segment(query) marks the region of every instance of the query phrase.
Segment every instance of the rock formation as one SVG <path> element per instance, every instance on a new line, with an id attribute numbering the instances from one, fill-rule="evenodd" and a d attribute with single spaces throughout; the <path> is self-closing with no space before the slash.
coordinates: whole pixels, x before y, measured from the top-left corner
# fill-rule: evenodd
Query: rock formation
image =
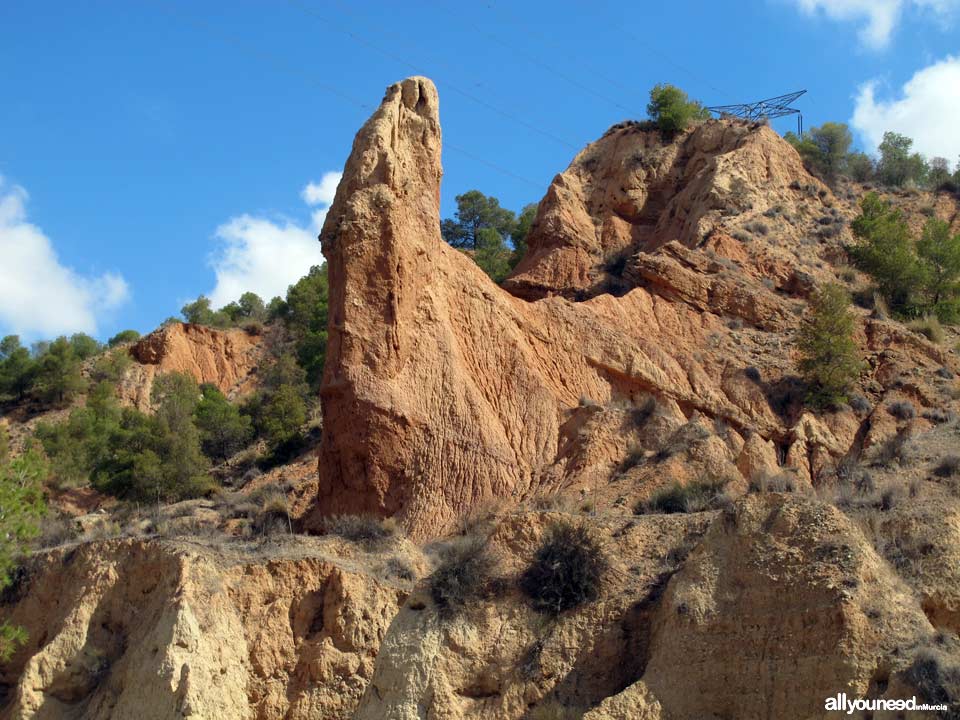
<path id="1" fill-rule="evenodd" d="M 13 591 L 16 607 L 4 618 L 26 629 L 28 642 L 2 670 L 8 697 L 1 717 L 12 720 L 141 718 L 145 720 L 200 719 L 300 720 L 349 718 L 370 677 L 377 648 L 406 591 L 349 565 L 343 546 L 311 551 L 305 545 L 220 549 L 173 541 L 119 540 L 50 551 L 27 566 Z M 324 560 L 326 551 L 340 560 Z"/>
<path id="2" fill-rule="evenodd" d="M 670 144 L 635 122 L 616 127 L 577 156 L 570 168 L 556 178 L 538 212 L 526 258 L 502 289 L 491 282 L 468 257 L 444 244 L 439 233 L 440 137 L 438 97 L 430 80 L 414 77 L 389 88 L 382 104 L 358 134 L 321 234 L 330 280 L 329 348 L 321 393 L 324 418 L 316 528 L 324 515 L 355 511 L 397 516 L 418 537 L 441 533 L 472 508 L 490 498 L 523 498 L 564 490 L 603 490 L 622 465 L 631 443 L 640 442 L 644 453 L 660 453 L 665 438 L 692 423 L 708 436 L 700 471 L 749 476 L 785 466 L 806 484 L 815 483 L 841 456 L 860 453 L 864 422 L 848 409 L 821 419 L 801 411 L 789 338 L 816 283 L 836 278 L 828 263 L 849 235 L 843 220 L 854 212 L 805 171 L 795 151 L 766 126 L 710 120 Z M 938 348 L 913 336 L 908 360 L 891 340 L 894 324 L 864 317 L 862 343 L 875 375 L 888 377 L 872 391 L 882 396 L 899 369 L 917 366 L 931 370 L 945 362 Z M 639 407 L 652 399 L 658 433 L 614 431 L 604 423 L 616 420 L 608 409 Z M 688 455 L 675 470 L 690 477 Z"/>
<path id="3" fill-rule="evenodd" d="M 142 338 L 130 348 L 130 355 L 136 362 L 119 385 L 118 392 L 122 400 L 142 410 L 149 409 L 153 380 L 157 374 L 168 372 L 181 372 L 192 376 L 199 383 L 212 383 L 231 397 L 251 391 L 256 385 L 256 370 L 264 357 L 263 337 L 240 329 L 222 330 L 189 323 L 170 323 Z"/>
<path id="4" fill-rule="evenodd" d="M 703 526 L 704 514 L 647 516 L 626 522 L 612 518 L 590 519 L 614 561 L 602 600 L 548 622 L 538 616 L 516 591 L 480 604 L 451 619 L 439 619 L 428 595 L 415 591 L 392 624 L 381 647 L 373 677 L 356 714 L 358 720 L 415 720 L 422 717 L 477 718 L 511 720 L 527 717 L 576 717 L 575 709 L 591 720 L 802 717 L 828 718 L 823 699 L 843 690 L 853 697 L 909 697 L 913 691 L 905 674 L 916 647 L 932 640 L 934 632 L 913 594 L 876 554 L 853 523 L 834 508 L 787 494 L 750 495 Z M 509 577 L 522 568 L 551 517 L 529 513 L 504 520 L 490 540 L 501 573 Z M 571 715 L 533 715 L 535 708 L 556 704 Z"/>

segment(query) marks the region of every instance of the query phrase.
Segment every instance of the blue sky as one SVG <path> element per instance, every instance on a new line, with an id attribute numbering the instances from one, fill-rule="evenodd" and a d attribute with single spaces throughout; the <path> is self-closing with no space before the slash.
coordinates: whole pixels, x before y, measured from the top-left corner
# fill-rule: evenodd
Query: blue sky
<path id="1" fill-rule="evenodd" d="M 911 134 L 926 155 L 960 156 L 960 133 L 952 129 L 960 114 L 960 0 L 762 0 L 735 3 L 509 2 L 345 2 L 330 0 L 202 2 L 163 0 L 76 2 L 6 0 L 0 7 L 0 334 L 16 332 L 30 339 L 83 330 L 105 338 L 126 327 L 147 331 L 202 292 L 225 302 L 243 287 L 277 293 L 321 258 L 315 232 L 356 131 L 379 101 L 386 85 L 411 74 L 427 74 L 439 84 L 444 141 L 443 214 L 452 214 L 455 194 L 477 187 L 515 210 L 541 197 L 553 175 L 565 167 L 577 150 L 623 118 L 643 118 L 649 88 L 657 82 L 675 83 L 708 104 L 740 102 L 805 88 L 809 93 L 799 101 L 807 126 L 854 119 L 858 144 L 870 151 L 886 128 Z M 790 118 L 774 125 L 783 132 L 795 126 Z"/>

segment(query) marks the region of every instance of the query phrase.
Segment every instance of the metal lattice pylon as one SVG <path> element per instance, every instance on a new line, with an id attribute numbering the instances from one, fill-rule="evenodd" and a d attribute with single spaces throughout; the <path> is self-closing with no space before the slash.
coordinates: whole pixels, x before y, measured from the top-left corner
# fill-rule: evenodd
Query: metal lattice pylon
<path id="1" fill-rule="evenodd" d="M 806 89 L 787 94 L 750 103 L 715 106 L 706 108 L 722 117 L 737 117 L 752 120 L 770 119 L 793 114 L 798 115 L 798 134 L 802 134 L 802 112 L 798 109 L 788 106 L 805 93 Z"/>

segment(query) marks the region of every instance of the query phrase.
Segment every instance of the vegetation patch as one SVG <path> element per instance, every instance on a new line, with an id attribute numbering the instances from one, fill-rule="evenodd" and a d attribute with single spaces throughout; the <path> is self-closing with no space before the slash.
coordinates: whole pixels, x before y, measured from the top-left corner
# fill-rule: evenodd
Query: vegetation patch
<path id="1" fill-rule="evenodd" d="M 520 588 L 539 612 L 556 615 L 598 598 L 603 578 L 609 567 L 609 562 L 597 538 L 584 524 L 575 525 L 567 522 L 558 522 L 549 527 L 535 557 L 520 577 Z"/>
<path id="2" fill-rule="evenodd" d="M 351 542 L 359 544 L 369 549 L 373 549 L 383 546 L 396 537 L 397 533 L 397 524 L 391 519 L 382 519 L 372 515 L 341 515 L 329 518 L 324 525 L 327 534 L 336 535 Z"/>
<path id="3" fill-rule="evenodd" d="M 492 581 L 495 562 L 487 547 L 486 538 L 478 536 L 471 537 L 459 538 L 441 550 L 440 563 L 431 575 L 428 581 L 429 592 L 441 616 L 450 616 L 462 610 L 474 602 L 490 597 L 496 591 Z"/>
<path id="4" fill-rule="evenodd" d="M 722 495 L 725 482 L 711 479 L 692 482 L 684 485 L 676 482 L 658 490 L 649 498 L 638 502 L 634 508 L 634 514 L 663 514 L 700 512 L 718 507 Z"/>

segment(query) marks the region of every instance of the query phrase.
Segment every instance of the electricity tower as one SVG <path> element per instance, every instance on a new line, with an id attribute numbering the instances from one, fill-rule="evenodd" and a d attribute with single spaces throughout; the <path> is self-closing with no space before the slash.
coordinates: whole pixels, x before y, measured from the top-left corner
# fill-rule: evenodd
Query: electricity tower
<path id="1" fill-rule="evenodd" d="M 771 119 L 793 114 L 798 115 L 798 135 L 802 135 L 802 114 L 800 110 L 789 105 L 805 93 L 806 89 L 791 93 L 750 103 L 708 107 L 706 109 L 722 117 L 737 117 L 749 120 L 758 120 Z"/>

